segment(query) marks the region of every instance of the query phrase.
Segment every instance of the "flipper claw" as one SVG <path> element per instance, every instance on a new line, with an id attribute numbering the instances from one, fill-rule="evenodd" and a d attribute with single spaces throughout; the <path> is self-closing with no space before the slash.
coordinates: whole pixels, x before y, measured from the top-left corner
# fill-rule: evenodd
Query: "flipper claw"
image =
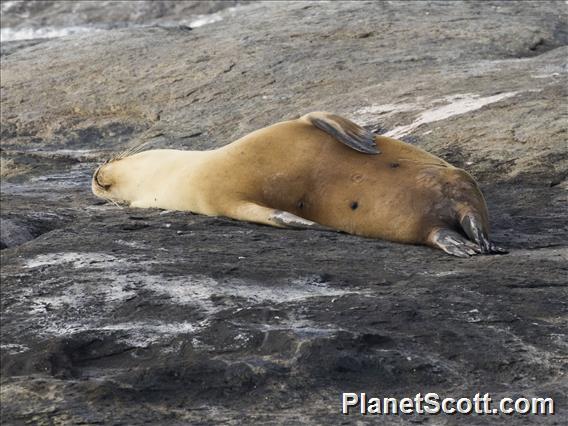
<path id="1" fill-rule="evenodd" d="M 507 254 L 508 252 L 509 251 L 505 249 L 494 244 L 495 243 L 490 243 L 490 252 L 493 254 Z"/>

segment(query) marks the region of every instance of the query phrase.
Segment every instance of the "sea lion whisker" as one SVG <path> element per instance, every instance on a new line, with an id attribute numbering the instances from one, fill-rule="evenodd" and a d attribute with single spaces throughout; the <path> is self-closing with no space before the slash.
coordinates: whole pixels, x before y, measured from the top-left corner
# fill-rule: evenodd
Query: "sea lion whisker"
<path id="1" fill-rule="evenodd" d="M 140 152 L 150 144 L 152 142 L 149 140 L 145 140 L 133 146 L 129 147 L 128 147 L 120 153 L 116 159 L 122 159 L 132 155 L 134 155 Z"/>
<path id="2" fill-rule="evenodd" d="M 107 201 L 111 203 L 117 207 L 121 209 L 125 208 L 125 206 L 120 204 L 120 203 L 115 200 L 108 198 L 106 198 Z"/>

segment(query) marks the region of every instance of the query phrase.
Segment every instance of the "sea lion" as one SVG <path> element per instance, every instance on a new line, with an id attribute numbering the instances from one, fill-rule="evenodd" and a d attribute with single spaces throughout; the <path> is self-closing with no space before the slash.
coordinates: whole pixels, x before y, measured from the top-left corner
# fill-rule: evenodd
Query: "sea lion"
<path id="1" fill-rule="evenodd" d="M 361 236 L 414 244 L 423 244 L 438 248 L 454 256 L 467 257 L 481 253 L 499 253 L 506 252 L 489 241 L 488 213 L 484 198 L 474 179 L 466 172 L 416 147 L 395 139 L 377 135 L 344 118 L 326 112 L 313 112 L 295 120 L 281 122 L 253 132 L 221 148 L 207 151 L 151 150 L 117 157 L 98 167 L 93 176 L 92 189 L 95 195 L 116 203 L 126 203 L 132 207 L 189 211 L 212 216 L 220 216 L 279 227 L 332 229 Z"/>

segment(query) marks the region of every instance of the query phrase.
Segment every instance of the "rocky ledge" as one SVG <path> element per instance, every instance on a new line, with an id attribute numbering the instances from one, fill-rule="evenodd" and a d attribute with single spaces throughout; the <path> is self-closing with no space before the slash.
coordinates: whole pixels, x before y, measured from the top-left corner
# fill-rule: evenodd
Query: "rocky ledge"
<path id="1" fill-rule="evenodd" d="M 356 420 L 340 415 L 340 392 L 361 392 L 384 396 L 410 396 L 428 391 L 458 397 L 490 392 L 493 396 L 554 397 L 558 413 L 549 417 L 517 416 L 518 423 L 565 423 L 568 391 L 567 183 L 568 157 L 566 146 L 567 16 L 565 2 L 423 2 L 265 2 L 237 7 L 220 22 L 198 28 L 163 25 L 120 28 L 53 39 L 2 43 L 2 192 L 2 421 L 8 424 L 97 423 L 332 424 Z M 342 114 L 376 131 L 402 138 L 470 171 L 479 180 L 488 201 L 495 240 L 511 250 L 509 255 L 456 259 L 430 249 L 317 231 L 291 231 L 177 212 L 128 209 L 102 203 L 90 193 L 89 178 L 98 162 L 129 145 L 146 141 L 153 147 L 204 149 L 222 146 L 252 130 L 314 110 L 327 110 Z M 404 416 L 382 420 L 396 423 L 463 424 L 464 417 Z M 510 417 L 468 416 L 468 424 L 508 423 Z"/>

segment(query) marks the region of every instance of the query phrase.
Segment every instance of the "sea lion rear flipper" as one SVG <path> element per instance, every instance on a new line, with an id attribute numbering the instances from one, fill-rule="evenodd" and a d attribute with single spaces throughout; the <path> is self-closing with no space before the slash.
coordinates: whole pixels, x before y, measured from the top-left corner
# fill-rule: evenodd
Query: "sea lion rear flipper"
<path id="1" fill-rule="evenodd" d="M 480 247 L 462 236 L 458 233 L 448 228 L 440 228 L 431 233 L 428 241 L 431 246 L 438 248 L 451 255 L 458 257 L 468 258 L 469 257 L 481 253 Z"/>
<path id="2" fill-rule="evenodd" d="M 488 254 L 505 254 L 509 251 L 497 246 L 488 239 L 487 230 L 483 228 L 483 223 L 477 214 L 471 212 L 463 215 L 460 224 L 466 235 L 473 241 L 478 244 L 482 252 Z"/>
<path id="3" fill-rule="evenodd" d="M 240 205 L 230 217 L 240 220 L 268 225 L 277 227 L 297 229 L 332 230 L 332 229 L 323 226 L 289 212 L 266 207 L 253 203 L 249 202 Z"/>
<path id="4" fill-rule="evenodd" d="M 380 152 L 375 142 L 375 135 L 368 130 L 345 118 L 326 112 L 312 112 L 302 117 L 317 128 L 327 133 L 343 144 L 359 152 L 367 154 L 379 154 Z"/>

